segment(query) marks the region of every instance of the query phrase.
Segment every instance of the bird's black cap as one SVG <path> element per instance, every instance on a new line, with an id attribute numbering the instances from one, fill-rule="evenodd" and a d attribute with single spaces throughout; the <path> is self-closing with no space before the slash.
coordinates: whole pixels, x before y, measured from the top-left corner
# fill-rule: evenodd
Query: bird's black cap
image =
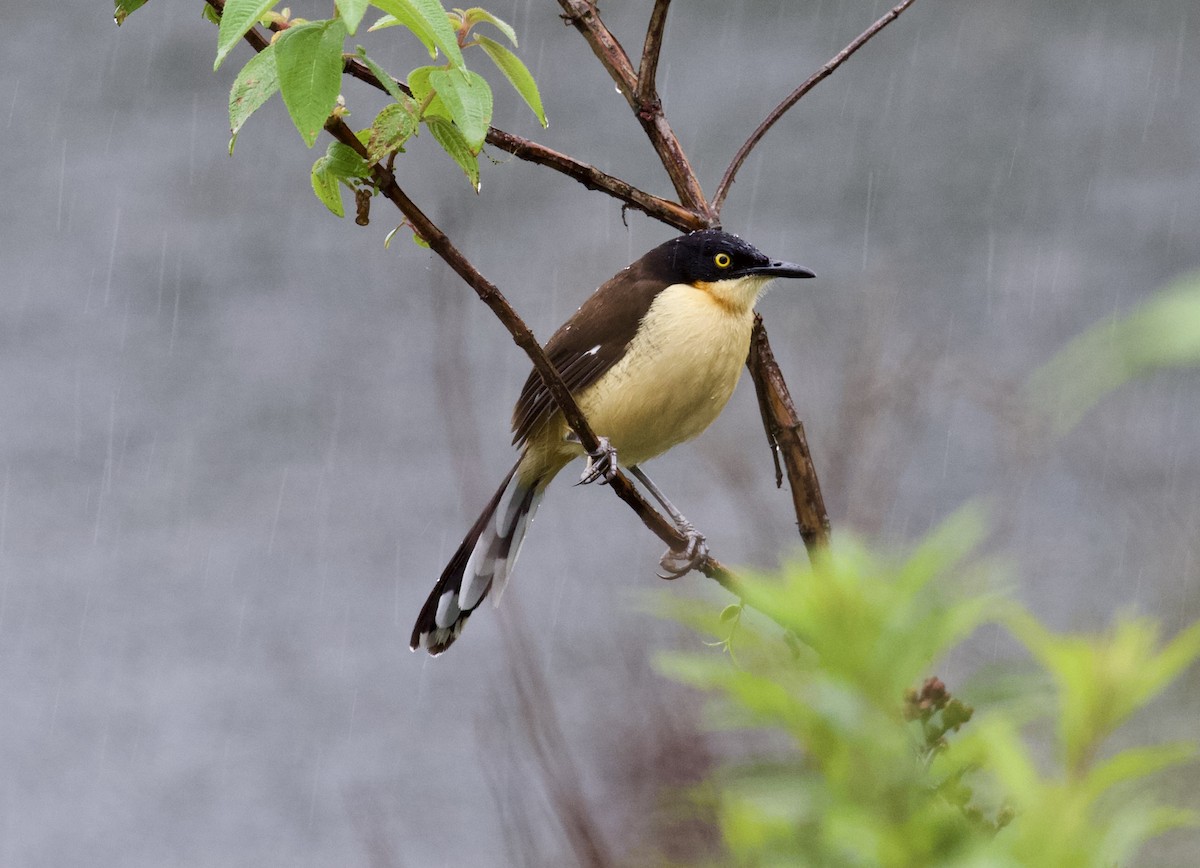
<path id="1" fill-rule="evenodd" d="M 751 244 L 736 236 L 719 230 L 700 230 L 672 239 L 649 253 L 646 258 L 659 259 L 662 266 L 678 280 L 689 283 L 719 281 L 757 275 L 766 277 L 805 278 L 816 277 L 812 271 L 795 264 L 771 259 Z"/>

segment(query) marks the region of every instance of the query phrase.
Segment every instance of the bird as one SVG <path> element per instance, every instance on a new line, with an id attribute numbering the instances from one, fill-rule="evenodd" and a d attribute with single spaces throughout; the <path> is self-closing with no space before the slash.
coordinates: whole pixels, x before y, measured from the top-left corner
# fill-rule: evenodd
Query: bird
<path id="1" fill-rule="evenodd" d="M 668 552 L 661 562 L 668 578 L 684 574 L 708 553 L 703 538 L 642 471 L 639 465 L 700 434 L 716 419 L 733 393 L 749 351 L 755 304 L 773 278 L 813 278 L 813 272 L 796 264 L 771 259 L 740 237 L 713 228 L 681 235 L 654 248 L 601 285 L 552 336 L 544 348 L 601 443 L 595 453 L 588 453 L 571 430 L 536 370 L 525 381 L 512 414 L 513 443 L 521 454 L 446 566 L 416 618 L 409 647 L 439 656 L 459 637 L 468 618 L 490 592 L 499 593 L 511 573 L 528 528 L 550 481 L 574 459 L 588 458 L 580 483 L 611 480 L 620 465 L 641 481 L 666 510 L 688 543 L 685 553 Z"/>

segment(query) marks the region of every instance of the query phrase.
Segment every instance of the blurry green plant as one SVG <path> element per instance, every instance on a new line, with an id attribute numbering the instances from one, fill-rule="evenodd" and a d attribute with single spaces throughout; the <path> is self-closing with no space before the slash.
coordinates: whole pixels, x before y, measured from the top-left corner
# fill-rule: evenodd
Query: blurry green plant
<path id="1" fill-rule="evenodd" d="M 713 713 L 720 726 L 762 728 L 788 736 L 774 754 L 722 770 L 707 786 L 731 861 L 738 865 L 1025 866 L 1068 867 L 1125 865 L 1147 840 L 1169 829 L 1198 825 L 1196 814 L 1161 803 L 1152 776 L 1194 759 L 1196 742 L 1111 748 L 1110 737 L 1200 657 L 1200 621 L 1163 644 L 1156 621 L 1126 614 L 1102 634 L 1055 634 L 1012 600 L 971 589 L 971 579 L 996 573 L 996 565 L 972 555 L 987 526 L 979 511 L 968 507 L 935 531 L 905 560 L 895 561 L 843 537 L 810 564 L 788 563 L 777 576 L 746 577 L 745 607 L 728 607 L 716 616 L 706 604 L 667 601 L 674 617 L 710 636 L 731 654 L 666 654 L 658 663 L 668 675 L 714 693 Z M 1108 391 L 1159 368 L 1200 364 L 1200 276 L 1179 280 L 1126 317 L 1096 326 L 1071 343 L 1032 378 L 1026 393 L 1033 409 L 1051 420 L 1050 432 L 1065 435 Z M 928 672 L 966 637 L 983 624 L 999 625 L 1023 645 L 1042 672 L 1007 688 L 1021 700 L 974 711 Z M 1047 718 L 1053 724 L 1050 751 L 1029 730 Z M 1045 702 L 1045 675 L 1054 697 Z"/>
<path id="2" fill-rule="evenodd" d="M 1145 840 L 1163 831 L 1196 822 L 1190 813 L 1158 804 L 1145 779 L 1193 757 L 1193 743 L 1134 747 L 1102 757 L 1108 737 L 1200 655 L 1200 622 L 1160 647 L 1157 625 L 1147 619 L 1123 618 L 1106 635 L 1054 634 L 1009 599 L 966 591 L 963 575 L 993 573 L 994 566 L 970 557 L 985 525 L 977 511 L 967 510 L 951 518 L 901 563 L 870 552 L 861 543 L 840 541 L 810 565 L 791 562 L 778 576 L 746 578 L 747 603 L 765 617 L 746 614 L 735 627 L 705 604 L 672 602 L 675 616 L 731 648 L 733 656 L 675 652 L 658 661 L 668 675 L 717 694 L 711 710 L 720 726 L 766 728 L 791 737 L 775 755 L 725 769 L 709 785 L 731 862 L 738 865 L 1025 866 L 1108 866 L 1125 862 Z M 1058 702 L 1013 703 L 977 713 L 928 674 L 933 666 L 981 624 L 1003 624 L 1052 678 Z M 1053 760 L 1040 762 L 1034 742 L 1021 734 L 1028 724 L 1057 707 Z M 1026 696 L 1043 697 L 1042 681 L 1031 678 Z"/>

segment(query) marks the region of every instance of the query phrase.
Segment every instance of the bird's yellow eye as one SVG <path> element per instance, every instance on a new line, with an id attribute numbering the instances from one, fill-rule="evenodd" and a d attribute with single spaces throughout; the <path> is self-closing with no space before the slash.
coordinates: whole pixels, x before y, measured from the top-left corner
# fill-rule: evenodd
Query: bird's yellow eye
<path id="1" fill-rule="evenodd" d="M 718 268 L 724 269 L 730 266 L 731 262 L 731 257 L 726 253 L 722 252 L 715 255 L 714 262 Z"/>

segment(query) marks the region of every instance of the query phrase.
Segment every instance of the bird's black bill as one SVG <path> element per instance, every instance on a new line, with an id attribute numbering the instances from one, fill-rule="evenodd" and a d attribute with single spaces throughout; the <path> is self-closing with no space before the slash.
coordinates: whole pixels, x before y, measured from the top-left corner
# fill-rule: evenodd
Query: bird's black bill
<path id="1" fill-rule="evenodd" d="M 743 273 L 747 275 L 757 275 L 786 278 L 812 278 L 816 276 L 812 271 L 792 263 L 777 261 L 766 265 L 750 267 L 745 269 Z"/>

